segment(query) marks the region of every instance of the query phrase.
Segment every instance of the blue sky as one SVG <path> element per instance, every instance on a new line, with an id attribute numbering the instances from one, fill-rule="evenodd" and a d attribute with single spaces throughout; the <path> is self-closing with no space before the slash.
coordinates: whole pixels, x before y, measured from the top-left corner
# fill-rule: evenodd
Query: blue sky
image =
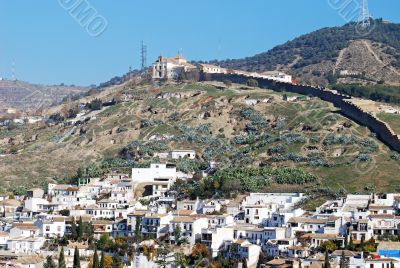
<path id="1" fill-rule="evenodd" d="M 174 56 L 180 49 L 189 60 L 204 60 L 246 57 L 265 51 L 277 45 L 303 34 L 324 27 L 341 25 L 347 22 L 328 2 L 339 4 L 345 0 L 197 0 L 155 0 L 151 1 L 123 0 L 114 1 L 98 0 L 55 0 L 39 1 L 17 0 L 0 0 L 0 77 L 11 77 L 11 67 L 14 58 L 16 67 L 16 75 L 18 79 L 35 83 L 54 84 L 63 83 L 81 85 L 97 84 L 110 78 L 127 72 L 130 66 L 137 69 L 140 65 L 140 44 L 143 39 L 148 47 L 148 63 L 150 64 L 159 55 Z M 101 35 L 94 37 L 88 34 L 87 28 L 81 26 L 65 7 L 67 3 L 77 3 L 83 1 L 93 6 L 100 21 L 104 18 L 107 22 L 107 27 Z M 370 11 L 375 18 L 381 17 L 394 22 L 400 22 L 400 0 L 369 0 Z"/>

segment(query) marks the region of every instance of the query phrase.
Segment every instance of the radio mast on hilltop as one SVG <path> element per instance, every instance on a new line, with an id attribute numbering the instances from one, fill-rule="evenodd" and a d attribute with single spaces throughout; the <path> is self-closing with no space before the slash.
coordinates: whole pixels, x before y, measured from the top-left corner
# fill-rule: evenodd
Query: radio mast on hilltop
<path id="1" fill-rule="evenodd" d="M 144 71 L 147 67 L 147 47 L 144 43 L 144 41 L 142 41 L 141 48 L 141 70 Z"/>
<path id="2" fill-rule="evenodd" d="M 368 0 L 360 0 L 361 2 L 360 9 L 360 13 L 359 22 L 363 28 L 366 28 L 370 26 L 370 19 L 371 17 L 369 11 L 368 4 Z"/>
<path id="3" fill-rule="evenodd" d="M 15 63 L 15 59 L 13 59 L 12 62 L 11 70 L 12 74 L 12 81 L 16 81 L 17 80 L 16 77 L 16 72 Z"/>

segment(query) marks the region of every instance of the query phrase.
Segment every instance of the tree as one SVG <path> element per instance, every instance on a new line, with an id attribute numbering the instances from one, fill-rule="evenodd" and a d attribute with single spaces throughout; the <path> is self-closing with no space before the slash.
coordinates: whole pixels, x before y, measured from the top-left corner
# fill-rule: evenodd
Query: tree
<path id="1" fill-rule="evenodd" d="M 73 218 L 71 225 L 71 236 L 73 240 L 76 240 L 78 237 L 77 231 L 77 227 L 75 222 L 75 218 Z"/>
<path id="2" fill-rule="evenodd" d="M 196 243 L 193 247 L 191 255 L 193 259 L 198 260 L 198 259 L 207 258 L 209 257 L 209 252 L 205 244 Z"/>
<path id="3" fill-rule="evenodd" d="M 244 259 L 242 261 L 242 268 L 248 268 L 247 261 L 248 260 Z"/>
<path id="4" fill-rule="evenodd" d="M 103 267 L 108 268 L 117 268 L 119 267 L 114 267 L 113 260 L 114 259 L 110 256 L 105 256 L 104 259 L 104 264 L 105 266 Z"/>
<path id="5" fill-rule="evenodd" d="M 232 82 L 229 80 L 224 80 L 223 83 L 224 83 L 227 88 L 228 86 L 228 88 L 232 86 Z"/>
<path id="6" fill-rule="evenodd" d="M 102 234 L 97 242 L 97 247 L 101 250 L 103 251 L 108 249 L 110 248 L 112 244 L 112 240 L 109 236 L 109 235 L 105 233 L 103 234 Z"/>
<path id="7" fill-rule="evenodd" d="M 345 255 L 344 250 L 342 250 L 342 252 L 339 265 L 340 268 L 349 268 L 349 264 L 348 260 Z"/>
<path id="8" fill-rule="evenodd" d="M 360 251 L 363 251 L 364 250 L 365 242 L 365 237 L 363 234 L 361 237 L 360 246 L 359 247 Z"/>
<path id="9" fill-rule="evenodd" d="M 333 241 L 329 240 L 327 241 L 326 241 L 321 245 L 321 249 L 325 252 L 326 251 L 332 252 L 336 250 L 337 250 L 337 246 Z"/>
<path id="10" fill-rule="evenodd" d="M 69 215 L 70 217 L 70 210 L 64 209 L 62 210 L 60 210 L 59 213 L 60 215 L 68 217 Z"/>
<path id="11" fill-rule="evenodd" d="M 66 268 L 65 258 L 64 253 L 64 249 L 62 246 L 60 253 L 58 261 L 58 268 Z"/>
<path id="12" fill-rule="evenodd" d="M 254 79 L 250 79 L 247 81 L 247 85 L 250 87 L 258 87 L 258 81 Z"/>
<path id="13" fill-rule="evenodd" d="M 97 248 L 95 248 L 93 259 L 93 263 L 92 268 L 99 268 L 99 259 L 98 255 Z"/>
<path id="14" fill-rule="evenodd" d="M 78 249 L 79 248 L 75 247 L 73 261 L 73 268 L 81 268 L 80 262 L 80 258 Z"/>
<path id="15" fill-rule="evenodd" d="M 374 239 L 372 238 L 367 241 L 366 241 L 364 246 L 363 249 L 364 252 L 375 252 L 377 250 L 377 246 Z"/>
<path id="16" fill-rule="evenodd" d="M 82 217 L 80 217 L 78 223 L 78 239 L 81 239 L 83 236 L 83 231 L 84 227 L 83 224 Z"/>
<path id="17" fill-rule="evenodd" d="M 43 268 L 55 268 L 57 267 L 54 261 L 53 260 L 52 255 L 51 257 L 50 255 L 46 257 L 46 261 L 43 265 Z"/>
<path id="18" fill-rule="evenodd" d="M 89 105 L 90 110 L 101 110 L 103 106 L 103 104 L 101 100 L 96 98 L 96 99 L 93 100 L 89 103 L 88 107 Z"/>
<path id="19" fill-rule="evenodd" d="M 101 254 L 101 258 L 99 266 L 99 268 L 105 268 L 105 260 L 104 249 Z"/>
<path id="20" fill-rule="evenodd" d="M 329 254 L 327 249 L 325 252 L 325 258 L 323 268 L 328 268 L 332 267 L 330 265 L 329 258 Z"/>
<path id="21" fill-rule="evenodd" d="M 154 262 L 161 268 L 166 268 L 168 266 L 174 262 L 171 261 L 167 259 L 170 258 L 171 251 L 168 245 L 164 243 L 160 243 L 159 246 L 159 248 L 157 250 L 157 260 Z"/>
<path id="22" fill-rule="evenodd" d="M 123 263 L 122 263 L 120 255 L 118 253 L 114 253 L 114 255 L 112 257 L 112 267 L 115 268 L 123 268 Z"/>
<path id="23" fill-rule="evenodd" d="M 175 253 L 174 257 L 175 261 L 174 263 L 176 267 L 180 267 L 183 268 L 187 267 L 188 263 L 188 262 L 185 255 L 184 254 L 179 252 L 180 253 Z"/>
<path id="24" fill-rule="evenodd" d="M 75 118 L 80 111 L 80 108 L 78 104 L 77 104 L 70 106 L 65 115 L 68 118 Z"/>
<path id="25" fill-rule="evenodd" d="M 174 236 L 176 244 L 179 245 L 181 244 L 182 236 L 181 229 L 179 224 L 177 224 L 174 229 L 173 232 L 174 230 Z"/>
<path id="26" fill-rule="evenodd" d="M 141 239 L 141 233 L 140 229 L 141 219 L 139 216 L 137 216 L 135 222 L 135 237 L 137 241 L 140 241 Z"/>
<path id="27" fill-rule="evenodd" d="M 348 247 L 349 250 L 353 250 L 354 248 L 353 239 L 351 235 L 350 234 L 350 239 Z"/>

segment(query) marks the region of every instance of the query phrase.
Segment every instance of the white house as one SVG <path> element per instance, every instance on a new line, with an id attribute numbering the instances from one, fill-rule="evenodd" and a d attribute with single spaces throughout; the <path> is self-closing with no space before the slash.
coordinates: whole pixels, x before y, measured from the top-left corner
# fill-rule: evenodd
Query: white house
<path id="1" fill-rule="evenodd" d="M 32 188 L 27 191 L 27 197 L 30 198 L 42 198 L 44 194 L 44 190 L 40 188 Z"/>
<path id="2" fill-rule="evenodd" d="M 220 212 L 222 206 L 221 205 L 218 200 L 209 200 L 204 202 L 204 205 L 202 209 L 203 210 L 203 214 L 210 214 L 216 212 Z"/>
<path id="3" fill-rule="evenodd" d="M 0 231 L 0 249 L 5 249 L 7 246 L 7 242 L 9 238 L 10 234 L 7 232 Z"/>
<path id="4" fill-rule="evenodd" d="M 292 76 L 284 73 L 283 72 L 275 71 L 266 71 L 268 72 L 264 72 L 260 75 L 264 78 L 276 81 L 287 83 L 292 83 Z"/>
<path id="5" fill-rule="evenodd" d="M 49 209 L 52 207 L 48 205 L 51 203 L 47 200 L 42 198 L 33 197 L 26 200 L 25 203 L 24 207 L 28 210 L 34 213 L 43 212 L 47 212 L 47 208 Z M 55 204 L 56 208 L 57 207 L 59 206 Z"/>
<path id="6" fill-rule="evenodd" d="M 241 261 L 246 261 L 247 267 L 252 268 L 256 268 L 260 254 L 261 250 L 261 246 L 251 244 L 249 241 L 243 240 L 236 240 L 234 241 L 229 241 L 225 242 L 225 247 L 223 252 L 224 256 L 230 259 L 233 259 Z"/>
<path id="7" fill-rule="evenodd" d="M 85 208 L 86 214 L 90 215 L 94 219 L 108 219 L 115 218 L 116 216 L 115 211 L 116 213 L 116 209 L 112 208 L 108 208 L 97 206 L 99 205 L 92 205 Z"/>
<path id="8" fill-rule="evenodd" d="M 148 185 L 152 187 L 152 191 L 151 196 L 163 196 L 165 192 L 169 190 L 172 183 L 176 180 L 177 176 L 176 167 L 171 167 L 164 164 L 151 164 L 149 168 L 132 168 L 132 173 L 133 193 L 138 185 L 144 185 L 142 186 Z"/>
<path id="9" fill-rule="evenodd" d="M 127 214 L 127 227 L 128 233 L 130 236 L 134 236 L 136 231 L 137 226 L 137 222 L 139 222 L 139 232 L 140 230 L 140 222 L 141 222 L 143 217 L 146 215 L 147 211 L 148 210 L 136 210 L 132 212 Z"/>
<path id="10" fill-rule="evenodd" d="M 212 257 L 215 257 L 219 254 L 221 246 L 223 246 L 224 242 L 225 241 L 229 240 L 233 240 L 234 232 L 233 227 L 216 227 L 212 228 L 206 228 L 202 229 L 201 243 L 206 245 L 210 250 L 212 255 Z"/>
<path id="11" fill-rule="evenodd" d="M 306 241 L 310 244 L 310 248 L 316 248 L 321 246 L 324 242 L 329 241 L 335 241 L 333 240 L 341 241 L 343 246 L 344 244 L 344 238 L 334 234 L 313 233 L 312 233 L 308 233 L 301 236 L 301 240 Z"/>
<path id="12" fill-rule="evenodd" d="M 196 155 L 196 152 L 193 150 L 172 150 L 171 152 L 170 150 L 169 157 L 172 159 L 180 159 L 182 158 L 195 159 Z"/>
<path id="13" fill-rule="evenodd" d="M 10 230 L 10 237 L 36 237 L 41 235 L 41 230 L 32 222 L 23 222 L 21 223 L 13 223 L 13 224 Z"/>
<path id="14" fill-rule="evenodd" d="M 94 220 L 90 223 L 92 223 L 94 233 L 94 237 L 98 239 L 99 239 L 102 234 L 106 234 L 111 235 L 111 234 L 113 230 L 113 221 L 107 220 Z"/>
<path id="15" fill-rule="evenodd" d="M 28 237 L 20 236 L 18 237 L 10 237 L 8 240 L 7 245 L 7 249 L 15 253 L 28 253 L 26 254 L 38 253 L 46 240 L 42 237 Z"/>
<path id="16" fill-rule="evenodd" d="M 65 217 L 59 216 L 53 216 L 55 217 L 51 217 L 43 219 L 38 219 L 35 223 L 35 224 L 41 231 L 44 237 L 63 237 L 65 233 L 66 227 Z"/>
<path id="17" fill-rule="evenodd" d="M 156 239 L 161 237 L 167 235 L 169 231 L 169 227 L 168 226 L 173 217 L 172 214 L 160 214 L 148 213 L 142 218 L 141 225 L 141 231 L 144 236 L 148 238 L 154 238 Z"/>
<path id="18" fill-rule="evenodd" d="M 205 73 L 227 73 L 227 69 L 223 68 L 219 66 L 208 64 L 200 64 L 200 70 Z"/>
<path id="19" fill-rule="evenodd" d="M 178 217 L 175 217 L 171 220 L 169 226 L 170 240 L 173 244 L 175 240 L 175 232 L 179 226 L 182 238 L 186 238 L 190 245 L 194 245 L 196 241 L 201 239 L 201 233 L 202 229 L 208 227 L 208 219 L 204 217 L 198 218 L 187 216 L 182 216 Z"/>
<path id="20" fill-rule="evenodd" d="M 209 226 L 213 228 L 213 227 L 217 227 L 232 226 L 235 224 L 234 217 L 228 214 L 223 214 L 225 215 L 207 215 L 208 221 Z"/>

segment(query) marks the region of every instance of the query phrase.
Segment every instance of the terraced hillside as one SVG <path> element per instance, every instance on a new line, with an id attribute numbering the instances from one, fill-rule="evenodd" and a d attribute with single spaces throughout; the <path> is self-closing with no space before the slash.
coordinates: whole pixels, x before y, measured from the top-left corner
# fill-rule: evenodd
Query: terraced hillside
<path id="1" fill-rule="evenodd" d="M 178 169 L 188 173 L 198 171 L 207 166 L 207 161 L 217 161 L 221 172 L 215 175 L 219 178 L 235 179 L 232 171 L 240 175 L 240 186 L 241 190 L 272 191 L 292 191 L 315 187 L 319 189 L 335 189 L 360 192 L 375 187 L 379 190 L 400 189 L 399 167 L 400 157 L 377 140 L 367 129 L 356 124 L 338 114 L 334 107 L 323 101 L 306 97 L 235 85 L 227 88 L 221 83 L 187 83 L 156 86 L 148 85 L 134 86 L 128 83 L 108 91 L 102 91 L 102 100 L 108 100 L 117 94 L 125 96 L 128 100 L 106 108 L 85 120 L 74 125 L 62 124 L 50 127 L 43 125 L 27 128 L 0 129 L 0 170 L 2 187 L 11 188 L 22 185 L 28 187 L 52 180 L 67 181 L 74 177 L 80 167 L 86 175 L 99 176 L 106 171 L 118 169 L 127 172 L 132 166 L 143 166 L 158 160 L 155 153 L 176 149 L 195 149 L 198 155 L 195 161 L 183 159 L 176 162 Z M 247 176 L 251 181 L 242 180 Z M 188 189 L 194 185 L 185 185 Z"/>

